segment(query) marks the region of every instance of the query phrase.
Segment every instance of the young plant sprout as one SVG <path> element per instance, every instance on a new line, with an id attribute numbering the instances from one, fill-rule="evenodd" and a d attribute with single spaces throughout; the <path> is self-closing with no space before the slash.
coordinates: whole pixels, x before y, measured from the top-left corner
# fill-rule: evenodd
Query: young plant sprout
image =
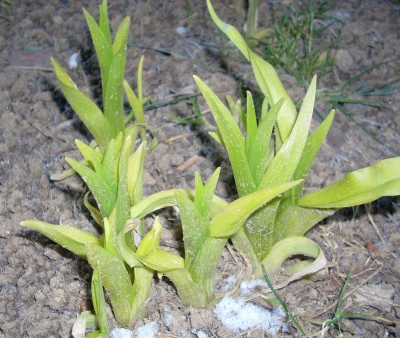
<path id="1" fill-rule="evenodd" d="M 300 179 L 304 180 L 334 118 L 334 110 L 310 137 L 309 132 L 316 92 L 316 78 L 313 79 L 298 114 L 291 99 L 284 88 L 272 66 L 249 49 L 245 40 L 235 28 L 219 19 L 212 7 L 211 2 L 207 0 L 209 11 L 213 20 L 251 63 L 256 80 L 265 98 L 258 121 L 251 94 L 247 92 L 247 101 L 246 114 L 241 114 L 244 131 L 240 130 L 239 126 L 228 109 L 205 83 L 195 76 L 195 81 L 209 106 L 217 124 L 219 132 L 211 134 L 227 151 L 231 162 L 239 198 L 259 190 Z M 324 255 L 316 243 L 302 236 L 314 225 L 340 208 L 368 203 L 382 196 L 391 196 L 400 194 L 400 176 L 397 167 L 400 163 L 400 157 L 380 161 L 372 166 L 349 174 L 342 180 L 328 187 L 301 197 L 301 193 L 304 181 L 280 196 L 271 201 L 250 216 L 242 228 L 231 237 L 233 243 L 253 262 L 253 272 L 256 278 L 262 278 L 261 262 L 265 267 L 267 272 L 272 275 L 276 273 L 284 260 L 293 255 L 300 255 L 316 258 L 315 262 L 298 271 L 298 267 L 292 267 L 296 272 L 287 282 L 320 269 L 325 265 Z M 271 137 L 274 129 L 275 135 Z"/>

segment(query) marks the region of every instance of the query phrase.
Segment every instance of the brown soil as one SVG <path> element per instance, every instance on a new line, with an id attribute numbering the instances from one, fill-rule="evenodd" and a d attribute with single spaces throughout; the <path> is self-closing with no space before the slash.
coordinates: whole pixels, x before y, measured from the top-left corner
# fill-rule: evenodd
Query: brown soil
<path id="1" fill-rule="evenodd" d="M 80 66 L 69 74 L 83 91 L 99 101 L 99 71 L 82 10 L 82 5 L 97 18 L 98 1 L 15 1 L 10 14 L 0 24 L 0 337 L 70 337 L 71 328 L 83 299 L 89 299 L 91 269 L 88 264 L 38 233 L 19 226 L 20 221 L 34 218 L 53 223 L 69 224 L 96 233 L 88 213 L 82 205 L 84 186 L 76 176 L 59 183 L 50 182 L 49 175 L 67 169 L 64 157 L 80 158 L 73 141 L 77 138 L 88 142 L 88 134 L 64 100 L 50 67 L 49 57 L 54 56 L 66 69 L 70 54 L 80 51 Z M 332 317 L 345 278 L 352 267 L 356 269 L 348 290 L 358 289 L 344 300 L 344 310 L 381 316 L 399 323 L 400 311 L 400 225 L 396 199 L 386 198 L 372 205 L 370 215 L 383 239 L 378 236 L 364 206 L 338 213 L 313 229 L 308 235 L 321 245 L 329 261 L 328 269 L 316 280 L 295 282 L 279 292 L 307 332 L 318 332 L 322 326 L 311 324 L 309 316 L 321 322 Z M 112 0 L 108 7 L 112 27 L 117 27 L 123 17 L 130 16 L 132 20 L 126 78 L 133 85 L 136 80 L 136 70 L 141 55 L 145 54 L 144 93 L 152 97 L 152 103 L 164 102 L 172 98 L 172 94 L 193 93 L 196 89 L 191 75 L 196 74 L 217 91 L 237 97 L 238 80 L 248 69 L 247 65 L 222 58 L 219 52 L 226 42 L 211 21 L 203 1 L 130 1 Z M 207 136 L 207 126 L 191 127 L 174 123 L 168 115 L 173 114 L 186 118 L 192 117 L 193 111 L 186 101 L 145 112 L 148 123 L 157 129 L 160 144 L 146 162 L 145 195 L 173 187 L 193 188 L 195 170 L 207 179 L 218 165 L 223 168 L 217 193 L 225 199 L 235 195 L 232 176 L 225 152 Z M 310 173 L 307 189 L 312 189 L 334 182 L 346 173 L 400 153 L 400 96 L 394 91 L 383 98 L 390 108 L 381 108 L 359 105 L 347 106 L 367 131 L 382 143 L 377 143 L 339 112 L 328 137 Z M 327 79 L 326 87 L 331 88 L 375 64 L 400 57 L 400 9 L 397 2 L 372 0 L 368 1 L 338 1 L 331 13 L 346 23 L 340 48 L 345 51 L 332 79 Z M 257 328 L 243 333 L 229 331 L 214 315 L 212 309 L 198 310 L 183 307 L 170 281 L 155 279 L 147 318 L 138 322 L 135 329 L 153 321 L 158 322 L 159 334 L 165 337 L 200 337 L 199 329 L 209 337 L 264 337 L 270 335 Z M 399 326 L 383 324 L 379 321 L 345 320 L 342 322 L 363 337 L 395 336 L 400 334 Z M 217 288 L 221 288 L 229 276 L 247 270 L 241 256 L 233 248 L 224 252 L 219 266 Z M 222 19 L 238 27 L 243 27 L 245 12 L 236 13 L 230 1 L 214 0 L 215 9 Z M 372 72 L 354 85 L 353 89 L 362 84 L 374 85 L 392 79 L 399 70 L 399 62 Z M 169 213 L 164 212 L 162 221 L 166 229 L 162 244 L 171 247 L 177 227 L 168 221 Z M 176 169 L 196 154 L 200 160 L 183 172 Z M 269 18 L 270 9 L 265 2 L 261 8 L 263 21 Z M 293 336 L 297 331 L 289 325 L 290 333 L 278 332 L 278 336 Z M 259 296 L 250 301 L 267 306 Z M 162 142 L 181 134 L 187 134 L 172 142 Z M 180 25 L 186 30 L 182 36 L 175 32 Z M 187 3 L 193 3 L 193 14 L 189 15 Z M 370 241 L 377 253 L 365 248 Z M 326 113 L 329 109 L 319 102 L 318 107 Z M 288 88 L 295 95 L 302 92 L 296 88 Z M 154 49 L 167 49 L 167 54 Z"/>

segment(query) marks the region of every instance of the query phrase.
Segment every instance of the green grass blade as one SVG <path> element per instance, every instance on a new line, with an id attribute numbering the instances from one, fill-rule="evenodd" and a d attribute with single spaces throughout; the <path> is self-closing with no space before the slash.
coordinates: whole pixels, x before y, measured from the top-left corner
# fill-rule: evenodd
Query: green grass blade
<path id="1" fill-rule="evenodd" d="M 273 286 L 272 282 L 270 280 L 263 264 L 262 265 L 261 263 L 264 276 L 265 279 L 269 287 L 277 299 L 278 301 L 277 303 L 273 302 L 274 305 L 278 305 L 281 307 L 292 323 L 304 337 L 308 336 L 306 334 L 300 325 L 292 314 L 287 305 L 280 296 Z"/>
<path id="2" fill-rule="evenodd" d="M 246 157 L 245 149 L 245 140 L 238 126 L 229 111 L 212 90 L 202 81 L 198 77 L 194 76 L 194 79 L 203 95 L 207 103 L 210 108 L 222 137 L 231 162 L 235 178 L 236 186 L 238 190 L 239 196 L 243 196 L 256 190 L 256 187 L 253 181 Z"/>
<path id="3" fill-rule="evenodd" d="M 58 244 L 83 258 L 86 258 L 85 244 L 89 242 L 98 245 L 102 245 L 101 241 L 96 237 L 82 230 L 62 225 L 57 225 L 44 222 L 36 220 L 27 220 L 22 222 L 21 221 L 21 225 L 34 229 L 40 232 Z"/>
<path id="4" fill-rule="evenodd" d="M 355 171 L 347 175 L 341 180 L 327 187 L 303 196 L 299 201 L 299 206 L 318 208 L 342 208 L 371 202 L 383 196 L 394 196 L 400 194 L 400 173 L 398 169 L 400 165 L 400 157 L 393 158 L 380 161 L 369 167 Z"/>

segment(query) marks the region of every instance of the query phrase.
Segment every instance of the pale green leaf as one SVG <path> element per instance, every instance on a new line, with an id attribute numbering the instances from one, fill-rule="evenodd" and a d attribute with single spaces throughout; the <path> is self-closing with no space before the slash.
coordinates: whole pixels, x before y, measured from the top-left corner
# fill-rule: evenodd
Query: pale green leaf
<path id="1" fill-rule="evenodd" d="M 125 267 L 124 263 L 119 260 L 119 258 L 113 255 L 106 250 L 99 246 L 88 242 L 86 246 L 87 257 L 90 264 L 94 269 L 98 269 L 99 276 L 110 300 L 112 305 L 114 314 L 116 318 L 118 325 L 127 327 L 130 322 L 130 311 L 134 296 L 130 277 Z"/>
<path id="2" fill-rule="evenodd" d="M 159 247 L 161 235 L 162 227 L 158 217 L 155 218 L 152 229 L 146 234 L 140 243 L 137 249 L 136 254 L 138 255 L 145 256 L 146 255 L 153 250 Z"/>
<path id="3" fill-rule="evenodd" d="M 184 259 L 177 255 L 162 249 L 157 248 L 150 251 L 144 256 L 138 256 L 141 261 L 147 266 L 152 269 L 158 272 L 166 273 L 172 270 L 183 269 L 184 267 Z"/>
<path id="4" fill-rule="evenodd" d="M 102 242 L 96 237 L 82 230 L 67 226 L 63 225 L 58 225 L 47 223 L 42 221 L 34 220 L 27 220 L 22 222 L 21 221 L 21 225 L 34 229 L 40 232 L 58 244 L 83 258 L 86 258 L 85 244 L 89 242 L 98 245 L 102 245 Z"/>
<path id="5" fill-rule="evenodd" d="M 301 236 L 296 236 L 292 237 L 289 237 L 275 244 L 266 258 L 262 262 L 269 276 L 273 276 L 277 274 L 282 263 L 288 258 L 292 256 L 299 255 L 315 258 L 315 261 L 290 277 L 283 283 L 275 287 L 277 289 L 281 288 L 287 285 L 291 282 L 299 279 L 309 274 L 317 272 L 326 266 L 327 262 L 322 250 L 315 242 L 308 238 Z M 255 276 L 255 278 L 261 278 L 261 276 Z"/>
<path id="6" fill-rule="evenodd" d="M 297 205 L 291 205 L 284 211 L 278 213 L 275 222 L 274 230 L 273 235 L 273 244 L 287 237 L 294 236 L 302 236 L 320 221 L 331 215 L 339 209 L 323 209 L 302 207 Z"/>
<path id="7" fill-rule="evenodd" d="M 289 137 L 277 153 L 269 166 L 265 175 L 260 183 L 259 188 L 264 188 L 290 181 L 297 167 L 303 153 L 303 150 L 306 143 L 311 122 L 315 98 L 316 86 L 316 76 L 311 83 L 308 91 L 304 99 L 295 125 Z"/>
<path id="8" fill-rule="evenodd" d="M 283 103 L 283 98 L 266 114 L 259 124 L 257 132 L 253 140 L 252 145 L 250 148 L 247 156 L 249 165 L 254 181 L 257 187 L 259 185 L 265 173 L 267 166 L 267 162 L 270 148 L 272 131 L 276 121 L 277 116 Z"/>
<path id="9" fill-rule="evenodd" d="M 210 219 L 211 205 L 212 201 L 216 187 L 218 183 L 218 180 L 221 168 L 217 168 L 207 182 L 202 190 L 201 198 L 197 199 L 197 192 L 196 190 L 195 205 L 198 211 L 207 219 Z"/>
<path id="10" fill-rule="evenodd" d="M 383 196 L 393 196 L 400 195 L 400 157 L 393 158 L 380 161 L 369 167 L 358 170 L 346 175 L 343 179 L 327 187 L 308 194 L 302 197 L 298 202 L 299 206 L 318 208 L 340 208 L 354 206 L 371 202 Z"/>
<path id="11" fill-rule="evenodd" d="M 143 194 L 143 188 L 144 166 L 144 159 L 146 147 L 146 142 L 142 142 L 136 151 L 129 157 L 128 164 L 128 189 L 132 206 L 142 200 Z"/>
<path id="12" fill-rule="evenodd" d="M 192 190 L 176 189 L 172 189 L 153 194 L 131 207 L 130 211 L 132 219 L 141 219 L 147 215 L 155 211 L 163 208 L 172 206 L 177 205 L 176 194 L 176 190 L 181 192 L 193 200 L 194 196 L 194 192 Z M 217 196 L 213 196 L 211 207 L 211 215 L 214 215 L 220 210 L 227 205 L 227 202 Z"/>
<path id="13" fill-rule="evenodd" d="M 98 167 L 101 163 L 103 159 L 103 155 L 92 147 L 77 139 L 74 141 L 82 155 L 92 168 L 96 171 L 98 171 Z"/>
<path id="14" fill-rule="evenodd" d="M 254 191 L 256 187 L 255 187 L 247 161 L 246 154 L 245 140 L 238 126 L 229 111 L 212 90 L 202 81 L 198 77 L 194 76 L 194 79 L 203 95 L 214 117 L 223 140 L 231 162 L 235 178 L 235 183 L 240 197 Z"/>
<path id="15" fill-rule="evenodd" d="M 66 158 L 66 160 L 71 166 L 82 178 L 88 186 L 94 197 L 96 201 L 101 213 L 104 217 L 108 217 L 113 209 L 116 198 L 116 191 L 112 191 L 114 189 L 107 184 L 109 183 L 102 179 L 101 175 L 98 174 L 83 164 L 70 158 Z"/>
<path id="16" fill-rule="evenodd" d="M 290 133 L 297 116 L 297 113 L 294 104 L 284 88 L 273 66 L 268 63 L 255 54 L 249 49 L 245 40 L 239 32 L 232 26 L 220 20 L 213 9 L 210 0 L 207 0 L 208 9 L 213 20 L 216 24 L 229 38 L 252 64 L 253 70 L 258 84 L 262 92 L 268 99 L 272 106 L 284 97 L 285 101 L 281 113 L 278 117 L 278 125 L 280 136 L 282 142 L 286 140 Z"/>
<path id="17" fill-rule="evenodd" d="M 51 59 L 54 69 L 62 91 L 70 105 L 88 129 L 95 139 L 103 153 L 106 151 L 109 141 L 113 138 L 112 131 L 108 125 L 105 117 L 102 112 L 95 103 L 78 90 L 76 86 L 59 64 L 53 59 Z"/>
<path id="18" fill-rule="evenodd" d="M 104 114 L 111 130 L 112 130 L 112 138 L 116 137 L 119 133 L 124 131 L 124 120 L 123 97 L 123 86 L 126 57 L 126 49 L 122 47 L 114 56 L 110 65 L 109 76 L 107 84 L 107 90 L 103 91 L 104 99 Z"/>
<path id="19" fill-rule="evenodd" d="M 201 213 L 190 198 L 181 192 L 177 190 L 176 195 L 182 223 L 183 238 L 185 249 L 185 268 L 190 272 L 194 261 L 198 255 L 199 250 L 204 242 L 209 236 L 209 218 Z"/>
<path id="20" fill-rule="evenodd" d="M 129 218 L 129 208 L 132 206 L 128 189 L 128 161 L 130 156 L 132 152 L 132 143 L 129 135 L 125 140 L 123 147 L 122 147 L 118 163 L 118 175 L 117 196 L 115 204 L 116 214 L 116 228 L 117 234 L 122 230 L 124 225 Z"/>
<path id="21" fill-rule="evenodd" d="M 91 285 L 91 290 L 93 307 L 98 318 L 100 328 L 100 332 L 105 334 L 109 333 L 107 316 L 106 309 L 106 304 L 104 294 L 103 287 L 100 276 L 97 269 L 93 270 Z"/>
<path id="22" fill-rule="evenodd" d="M 260 190 L 240 198 L 229 204 L 216 215 L 212 220 L 210 226 L 210 237 L 228 237 L 237 232 L 249 216 L 255 211 L 272 199 L 283 193 L 287 190 L 300 183 L 302 181 L 299 180 Z"/>
<path id="23" fill-rule="evenodd" d="M 257 133 L 257 119 L 254 105 L 251 93 L 247 90 L 247 100 L 246 107 L 247 105 L 246 114 L 247 112 L 246 118 L 247 116 L 246 123 L 246 156 L 249 162 L 249 157 L 251 150 L 253 146 L 253 141 Z"/>
<path id="24" fill-rule="evenodd" d="M 107 85 L 109 77 L 110 67 L 113 55 L 112 52 L 111 39 L 110 41 L 109 36 L 105 36 L 102 30 L 98 25 L 91 15 L 84 9 L 84 13 L 91 35 L 92 39 L 96 52 L 99 63 L 102 81 L 102 89 L 104 94 L 107 90 Z M 101 23 L 104 29 L 103 21 Z"/>
<path id="25" fill-rule="evenodd" d="M 306 179 L 311 167 L 313 161 L 319 150 L 321 145 L 325 138 L 328 132 L 333 121 L 334 115 L 334 111 L 333 109 L 327 117 L 309 138 L 308 138 L 298 165 L 293 175 L 293 180 L 300 179 Z M 279 207 L 278 214 L 282 212 L 291 205 L 296 204 L 300 196 L 304 184 L 304 180 L 303 182 L 295 187 L 284 194 L 281 202 Z"/>
<path id="26" fill-rule="evenodd" d="M 103 228 L 104 228 L 103 218 L 99 210 L 90 204 L 88 197 L 90 192 L 87 192 L 84 196 L 84 204 L 85 206 L 89 211 L 92 217 L 96 222 L 98 224 Z"/>

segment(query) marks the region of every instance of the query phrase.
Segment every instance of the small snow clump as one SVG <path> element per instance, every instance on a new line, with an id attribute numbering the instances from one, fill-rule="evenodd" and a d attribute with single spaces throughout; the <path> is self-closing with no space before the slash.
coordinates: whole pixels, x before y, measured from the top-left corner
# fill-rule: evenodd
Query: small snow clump
<path id="1" fill-rule="evenodd" d="M 241 297 L 235 299 L 229 296 L 225 296 L 215 307 L 214 312 L 221 323 L 234 332 L 241 331 L 245 331 L 251 328 L 259 328 L 269 332 L 273 336 L 278 328 L 281 324 L 282 320 L 285 315 L 283 311 L 279 308 L 275 308 L 272 312 L 258 305 L 252 303 L 248 303 Z"/>

